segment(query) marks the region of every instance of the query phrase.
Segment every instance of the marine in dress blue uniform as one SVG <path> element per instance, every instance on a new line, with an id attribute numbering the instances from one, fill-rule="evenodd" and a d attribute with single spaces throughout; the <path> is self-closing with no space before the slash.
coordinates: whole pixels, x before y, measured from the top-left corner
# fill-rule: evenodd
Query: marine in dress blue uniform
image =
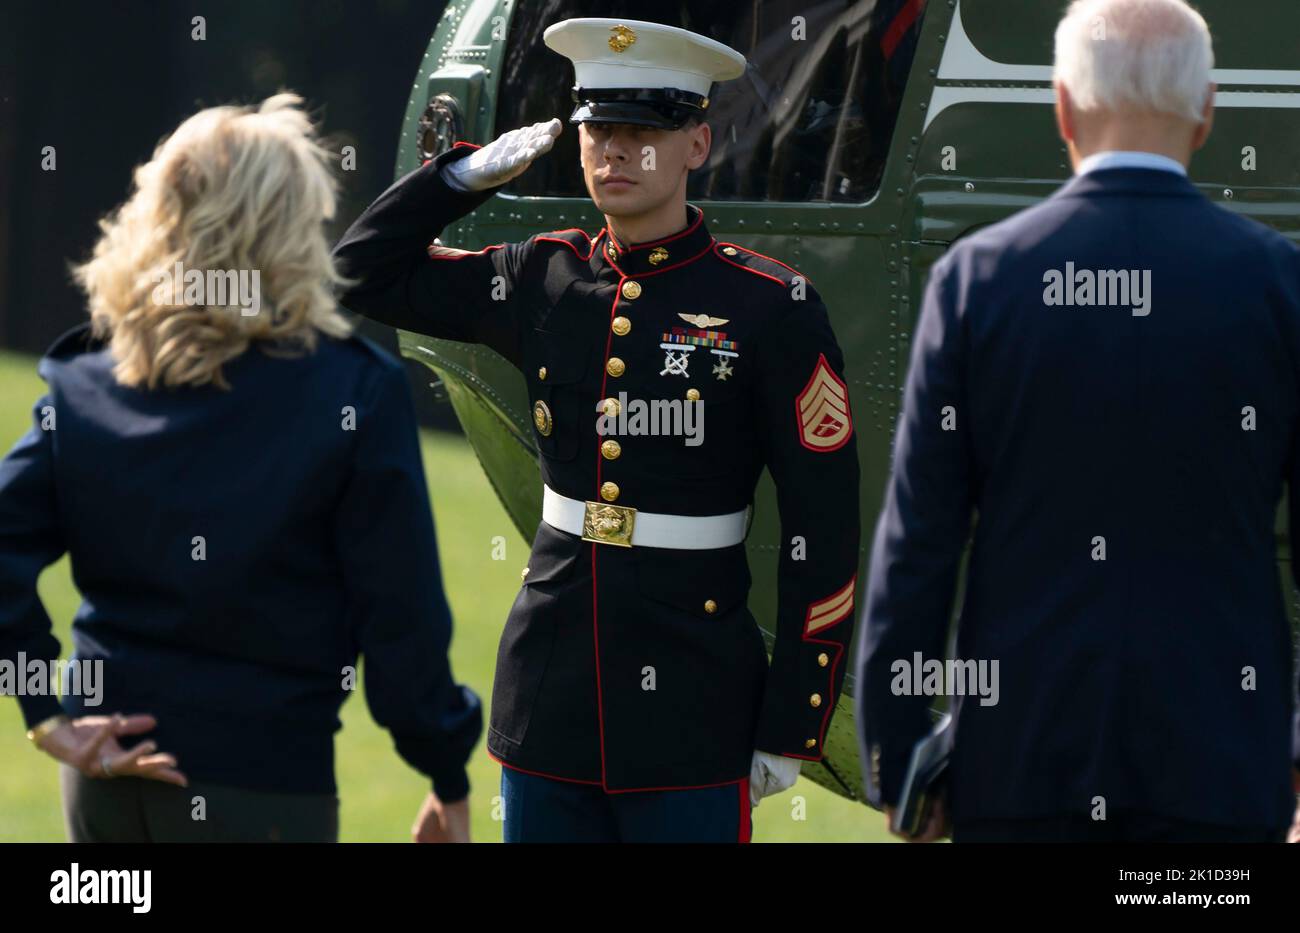
<path id="1" fill-rule="evenodd" d="M 842 356 L 814 285 L 785 264 L 713 237 L 699 208 L 686 204 L 687 226 L 655 242 L 624 243 L 608 229 L 554 231 L 472 252 L 431 245 L 444 226 L 470 213 L 494 192 L 458 192 L 444 170 L 476 149 L 461 144 L 390 186 L 361 216 L 335 248 L 342 273 L 360 282 L 342 297 L 348 308 L 401 329 L 489 346 L 519 368 L 527 380 L 544 489 L 544 507 L 522 588 L 509 615 L 497 660 L 488 749 L 504 766 L 507 839 L 748 839 L 750 774 L 755 752 L 817 762 L 843 680 L 852 625 L 858 554 L 858 466 Z M 577 20 L 551 27 L 546 40 L 577 63 L 574 121 L 638 123 L 672 129 L 707 111 L 709 81 L 739 73 L 738 53 L 684 30 L 627 21 Z M 803 536 L 808 560 L 781 553 L 775 649 L 770 664 L 760 630 L 745 604 L 751 578 L 743 542 L 756 483 L 766 467 L 776 482 L 784 541 Z M 670 435 L 603 436 L 599 419 L 620 416 L 621 399 L 658 400 L 702 407 L 705 442 L 693 447 Z M 506 300 L 494 300 L 492 282 L 505 282 Z M 651 667 L 655 689 L 643 689 Z"/>

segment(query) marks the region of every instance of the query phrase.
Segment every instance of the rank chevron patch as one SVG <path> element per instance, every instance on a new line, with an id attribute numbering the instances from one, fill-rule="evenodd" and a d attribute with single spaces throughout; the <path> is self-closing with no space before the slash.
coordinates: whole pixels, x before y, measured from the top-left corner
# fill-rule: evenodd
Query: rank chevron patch
<path id="1" fill-rule="evenodd" d="M 849 616 L 853 610 L 856 575 L 846 585 L 830 596 L 809 606 L 805 625 L 805 636 L 829 627 Z"/>
<path id="2" fill-rule="evenodd" d="M 853 432 L 846 385 L 835 374 L 822 353 L 816 367 L 807 384 L 796 399 L 796 412 L 799 424 L 801 441 L 805 447 L 816 452 L 828 452 L 840 449 L 849 439 Z"/>

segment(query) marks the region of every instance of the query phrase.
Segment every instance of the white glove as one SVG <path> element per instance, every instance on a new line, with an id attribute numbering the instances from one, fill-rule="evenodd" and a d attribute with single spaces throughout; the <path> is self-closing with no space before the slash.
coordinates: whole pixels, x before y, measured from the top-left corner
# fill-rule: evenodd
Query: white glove
<path id="1" fill-rule="evenodd" d="M 550 121 L 512 130 L 502 135 L 487 145 L 441 168 L 441 176 L 450 186 L 464 192 L 481 191 L 501 185 L 522 173 L 534 159 L 551 149 L 562 128 L 561 121 L 556 117 Z"/>
<path id="2" fill-rule="evenodd" d="M 784 791 L 795 784 L 800 774 L 801 760 L 755 750 L 752 760 L 750 782 L 750 794 L 751 806 L 757 807 L 761 798 Z"/>

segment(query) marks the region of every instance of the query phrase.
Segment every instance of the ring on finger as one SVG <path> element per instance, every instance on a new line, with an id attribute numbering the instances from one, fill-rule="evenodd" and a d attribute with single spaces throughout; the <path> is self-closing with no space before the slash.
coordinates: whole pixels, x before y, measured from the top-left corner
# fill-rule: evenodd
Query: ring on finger
<path id="1" fill-rule="evenodd" d="M 112 770 L 109 756 L 105 755 L 106 756 L 101 756 L 100 763 L 102 773 L 104 778 L 112 778 L 114 775 Z"/>

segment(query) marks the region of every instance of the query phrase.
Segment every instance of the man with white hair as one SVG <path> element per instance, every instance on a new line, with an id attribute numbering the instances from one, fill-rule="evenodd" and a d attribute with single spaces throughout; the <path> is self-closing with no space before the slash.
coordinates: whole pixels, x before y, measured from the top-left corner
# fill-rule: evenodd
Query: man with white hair
<path id="1" fill-rule="evenodd" d="M 944 655 L 962 551 L 971 546 L 956 636 L 955 657 L 998 666 L 998 699 L 955 698 L 955 741 L 946 785 L 916 838 L 964 841 L 1280 841 L 1294 806 L 1291 637 L 1277 566 L 1274 518 L 1284 483 L 1289 484 L 1291 536 L 1300 532 L 1300 253 L 1283 236 L 1210 203 L 1187 179 L 1187 165 L 1211 132 L 1213 45 L 1204 19 L 1182 0 L 1077 0 L 1056 34 L 1057 117 L 1077 175 L 1048 201 L 956 244 L 932 269 L 917 329 L 895 449 L 894 470 L 875 537 L 858 665 L 858 716 L 870 798 L 890 815 L 898 802 L 914 745 L 929 730 L 931 697 L 908 689 L 907 665 Z"/>

